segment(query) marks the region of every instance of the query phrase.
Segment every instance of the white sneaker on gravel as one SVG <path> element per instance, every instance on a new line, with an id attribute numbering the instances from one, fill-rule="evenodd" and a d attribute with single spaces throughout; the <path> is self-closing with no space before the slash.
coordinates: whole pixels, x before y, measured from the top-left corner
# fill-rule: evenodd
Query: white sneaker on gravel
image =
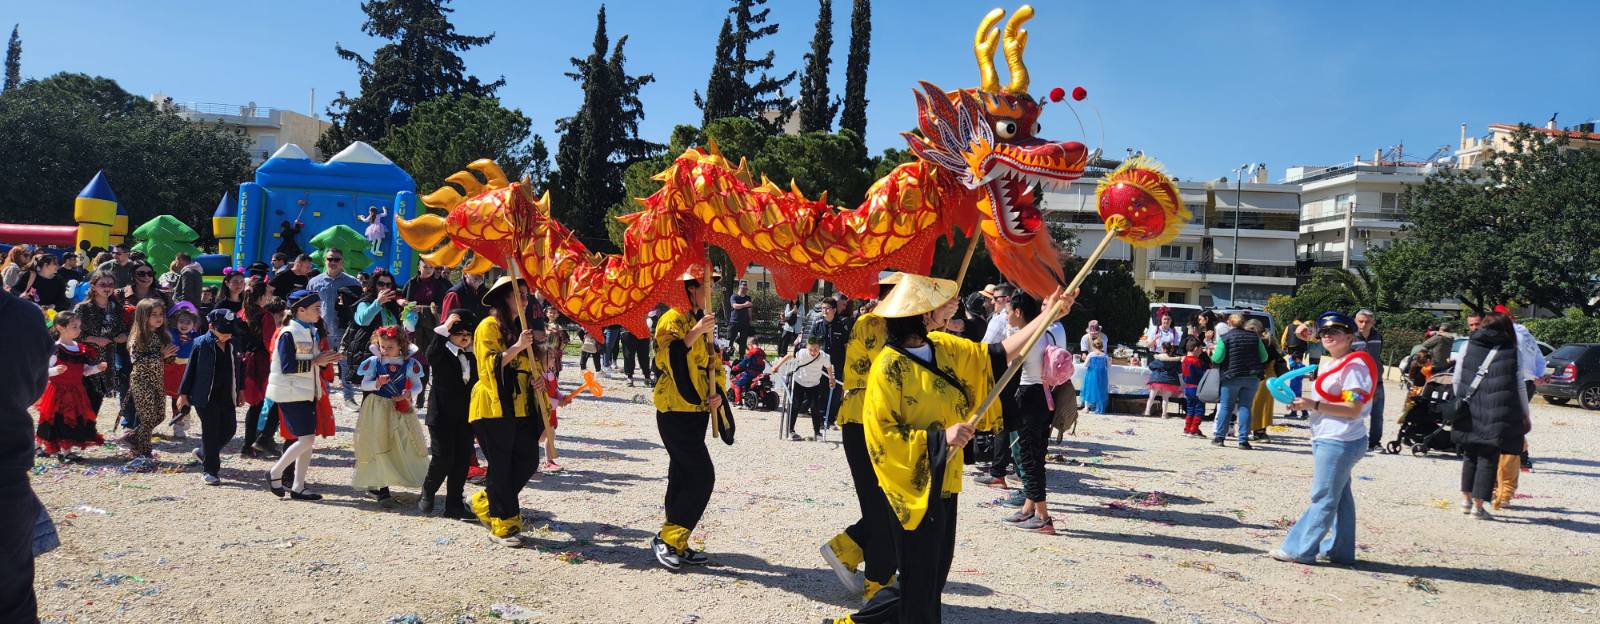
<path id="1" fill-rule="evenodd" d="M 859 592 L 863 584 L 858 580 L 854 571 L 844 565 L 835 553 L 829 543 L 823 543 L 820 548 L 821 555 L 848 591 Z"/>
<path id="2" fill-rule="evenodd" d="M 1481 508 L 1477 508 L 1471 514 L 1473 518 L 1480 520 L 1492 520 L 1495 518 L 1485 509 Z"/>
<path id="3" fill-rule="evenodd" d="M 1463 501 L 1460 506 L 1461 512 L 1465 515 L 1470 515 L 1472 512 L 1472 505 L 1470 501 Z"/>
<path id="4" fill-rule="evenodd" d="M 213 474 L 207 473 L 203 473 L 202 477 L 204 484 L 213 486 L 220 485 L 221 482 L 219 477 Z"/>

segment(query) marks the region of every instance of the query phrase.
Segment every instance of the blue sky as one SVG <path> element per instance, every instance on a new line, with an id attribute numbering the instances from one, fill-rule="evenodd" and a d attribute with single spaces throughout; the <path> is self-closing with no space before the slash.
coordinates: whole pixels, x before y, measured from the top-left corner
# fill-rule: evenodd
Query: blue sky
<path id="1" fill-rule="evenodd" d="M 1593 21 L 1593 5 L 1583 2 L 1363 2 L 1357 3 L 1151 2 L 1141 4 L 1037 1 L 1027 58 L 1036 97 L 1056 86 L 1084 86 L 1103 123 L 1106 152 L 1112 156 L 1132 147 L 1163 160 L 1174 174 L 1185 179 L 1215 178 L 1246 161 L 1266 162 L 1275 180 L 1288 165 L 1340 163 L 1401 142 L 1418 158 L 1457 141 L 1461 122 L 1476 136 L 1493 122 L 1542 122 L 1559 110 L 1563 126 L 1600 116 L 1600 44 L 1560 25 Z M 336 90 L 355 90 L 355 68 L 333 55 L 334 42 L 367 53 L 379 44 L 361 33 L 357 1 L 276 0 L 250 3 L 212 1 L 108 2 L 0 2 L 0 23 L 21 23 L 25 77 L 70 71 L 108 76 L 135 94 L 163 93 L 180 101 L 243 103 L 305 111 L 314 87 L 319 113 Z M 468 70 L 484 78 L 506 77 L 502 100 L 532 117 L 536 130 L 553 140 L 553 119 L 571 114 L 582 98 L 577 85 L 560 74 L 591 45 L 597 1 L 525 2 L 457 1 L 453 18 L 461 33 L 498 35 L 492 45 L 466 53 Z M 919 78 L 949 89 L 977 84 L 970 39 L 991 2 L 875 1 L 867 142 L 872 151 L 904 145 L 897 133 L 912 126 L 912 91 Z M 644 90 L 646 137 L 663 141 L 674 124 L 699 122 L 691 92 L 704 89 L 726 1 L 666 2 L 615 0 L 608 3 L 609 33 L 628 36 L 629 69 L 658 79 Z M 772 0 L 773 17 L 783 28 L 768 41 L 784 71 L 802 68 L 817 12 L 810 0 Z M 1099 144 L 1100 124 L 1090 107 L 1082 107 L 1087 139 L 1065 107 L 1050 106 L 1042 119 L 1046 136 Z M 835 0 L 832 89 L 842 95 L 850 0 Z"/>

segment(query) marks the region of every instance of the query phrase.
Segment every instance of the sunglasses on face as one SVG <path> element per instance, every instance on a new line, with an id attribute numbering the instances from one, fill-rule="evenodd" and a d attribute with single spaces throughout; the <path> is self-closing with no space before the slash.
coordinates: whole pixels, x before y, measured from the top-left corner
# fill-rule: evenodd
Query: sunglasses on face
<path id="1" fill-rule="evenodd" d="M 140 271 L 135 273 L 135 277 L 153 277 L 153 273 L 145 271 Z"/>
<path id="2" fill-rule="evenodd" d="M 342 262 L 342 257 L 330 257 L 325 260 L 329 263 L 338 263 Z"/>

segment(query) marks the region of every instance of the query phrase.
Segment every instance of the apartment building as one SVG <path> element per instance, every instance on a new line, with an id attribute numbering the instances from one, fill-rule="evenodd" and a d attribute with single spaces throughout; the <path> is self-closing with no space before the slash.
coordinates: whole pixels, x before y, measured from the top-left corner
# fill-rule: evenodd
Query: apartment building
<path id="1" fill-rule="evenodd" d="M 284 144 L 296 144 L 309 151 L 312 159 L 319 162 L 328 157 L 315 148 L 317 141 L 332 124 L 328 121 L 284 109 L 259 107 L 253 102 L 244 105 L 194 102 L 176 102 L 160 94 L 150 97 L 153 102 L 170 110 L 191 123 L 219 123 L 242 130 L 253 142 L 248 148 L 252 166 L 259 166 Z"/>

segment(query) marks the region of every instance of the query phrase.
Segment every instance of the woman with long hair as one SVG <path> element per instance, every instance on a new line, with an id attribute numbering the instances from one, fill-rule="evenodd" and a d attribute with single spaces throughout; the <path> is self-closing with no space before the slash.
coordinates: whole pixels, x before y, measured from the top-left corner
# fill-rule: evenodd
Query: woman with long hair
<path id="1" fill-rule="evenodd" d="M 270 363 L 268 343 L 276 336 L 278 326 L 277 311 L 269 309 L 274 299 L 269 293 L 270 287 L 264 280 L 252 279 L 246 292 L 233 339 L 237 352 L 241 354 L 244 383 L 240 391 L 240 397 L 248 407 L 244 417 L 245 433 L 241 450 L 241 456 L 275 459 L 280 456 L 273 438 L 278 425 L 277 411 L 270 409 L 263 419 L 267 383 L 270 376 Z"/>
<path id="2" fill-rule="evenodd" d="M 164 310 L 171 305 L 171 297 L 156 286 L 155 281 L 156 276 L 154 268 L 149 264 L 143 261 L 135 261 L 131 275 L 133 280 L 125 289 L 124 302 L 140 302 L 146 299 L 156 299 L 160 301 Z"/>
<path id="3" fill-rule="evenodd" d="M 73 310 L 80 322 L 82 331 L 79 341 L 94 346 L 96 363 L 106 364 L 91 375 L 87 375 L 84 382 L 91 408 L 97 413 L 103 404 L 104 398 L 115 389 L 116 373 L 113 368 L 120 357 L 125 357 L 128 331 L 120 298 L 116 296 L 115 276 L 108 270 L 103 269 L 94 271 L 89 278 L 90 287 L 83 301 L 76 305 Z"/>
<path id="4" fill-rule="evenodd" d="M 248 297 L 249 286 L 246 273 L 242 270 L 229 267 L 225 272 L 222 288 L 212 307 L 214 309 L 228 309 L 237 315 L 242 312 Z"/>
<path id="5" fill-rule="evenodd" d="M 1526 435 L 1531 428 L 1527 406 L 1526 385 L 1521 381 L 1517 355 L 1518 339 L 1513 322 L 1508 315 L 1497 311 L 1483 316 L 1478 329 L 1472 332 L 1454 376 L 1454 393 L 1466 403 L 1468 415 L 1451 424 L 1451 435 L 1463 458 L 1461 478 L 1462 512 L 1484 520 L 1493 519 L 1484 508 L 1485 501 L 1492 501 L 1497 484 L 1499 457 L 1503 454 L 1521 454 L 1525 448 Z"/>
<path id="6" fill-rule="evenodd" d="M 26 245 L 16 245 L 9 250 L 3 263 L 0 263 L 0 280 L 7 291 L 15 292 L 14 288 L 24 274 L 31 268 L 33 260 L 33 253 Z"/>

